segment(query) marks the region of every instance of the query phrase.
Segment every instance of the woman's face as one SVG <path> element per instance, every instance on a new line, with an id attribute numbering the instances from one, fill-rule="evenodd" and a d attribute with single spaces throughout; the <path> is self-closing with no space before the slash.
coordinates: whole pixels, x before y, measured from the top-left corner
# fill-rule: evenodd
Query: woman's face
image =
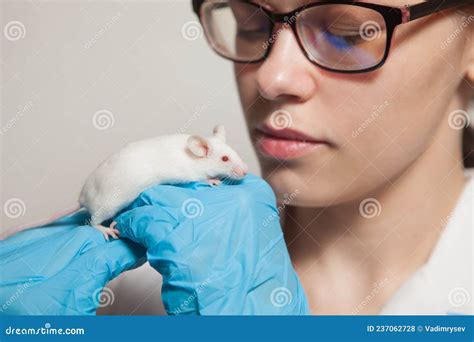
<path id="1" fill-rule="evenodd" d="M 395 31 L 390 54 L 384 66 L 374 72 L 363 74 L 338 74 L 323 70 L 309 62 L 301 50 L 291 29 L 277 26 L 278 36 L 267 59 L 259 64 L 235 64 L 235 73 L 241 100 L 250 134 L 257 151 L 263 175 L 272 186 L 281 201 L 284 194 L 299 193 L 291 204 L 301 206 L 328 206 L 359 199 L 381 187 L 393 184 L 394 178 L 413 164 L 431 145 L 448 143 L 449 139 L 457 139 L 462 131 L 451 129 L 448 123 L 449 113 L 461 107 L 461 85 L 472 63 L 465 30 L 446 43 L 447 39 L 461 26 L 462 18 L 457 12 L 445 11 L 398 27 Z M 300 7 L 301 0 L 276 1 L 264 1 L 276 12 L 284 12 Z M 399 6 L 400 1 L 380 0 L 377 4 Z M 302 134 L 322 144 L 293 141 L 302 139 Z M 405 0 L 404 4 L 415 4 L 420 0 Z M 446 151 L 454 155 L 460 151 Z"/>

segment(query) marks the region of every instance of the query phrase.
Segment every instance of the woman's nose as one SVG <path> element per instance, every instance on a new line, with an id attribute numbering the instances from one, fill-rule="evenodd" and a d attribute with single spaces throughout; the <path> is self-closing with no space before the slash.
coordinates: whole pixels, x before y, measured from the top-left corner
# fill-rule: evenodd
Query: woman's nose
<path id="1" fill-rule="evenodd" d="M 306 100 L 311 97 L 316 88 L 314 76 L 314 70 L 315 66 L 309 62 L 301 49 L 291 28 L 279 26 L 275 31 L 277 37 L 272 46 L 270 54 L 258 69 L 257 80 L 259 91 L 262 97 L 268 100 L 276 100 L 283 97 L 291 97 L 301 101 Z"/>

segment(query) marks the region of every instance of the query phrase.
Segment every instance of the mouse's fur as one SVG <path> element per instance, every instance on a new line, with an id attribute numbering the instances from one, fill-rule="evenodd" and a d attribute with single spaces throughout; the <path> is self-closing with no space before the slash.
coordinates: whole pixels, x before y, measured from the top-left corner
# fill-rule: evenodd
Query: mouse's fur
<path id="1" fill-rule="evenodd" d="M 113 154 L 98 166 L 88 177 L 82 189 L 79 199 L 79 204 L 88 210 L 91 216 L 90 224 L 102 231 L 106 237 L 110 235 L 116 238 L 118 233 L 112 224 L 110 229 L 99 225 L 103 222 L 111 218 L 128 205 L 143 191 L 150 186 L 164 183 L 169 184 L 223 178 L 239 179 L 245 176 L 248 170 L 246 165 L 239 156 L 225 141 L 225 131 L 223 126 L 219 125 L 214 128 L 214 134 L 210 137 L 182 134 L 168 135 L 130 143 L 120 150 Z M 31 225 L 15 229 L 15 232 L 35 227 Z"/>
<path id="2" fill-rule="evenodd" d="M 165 183 L 169 184 L 196 181 L 223 177 L 238 178 L 243 176 L 247 168 L 243 161 L 238 155 L 225 141 L 225 132 L 223 126 L 216 126 L 213 137 L 205 137 L 182 134 L 163 136 L 131 143 L 105 160 L 87 179 L 82 190 L 79 201 L 82 206 L 89 210 L 91 217 L 91 225 L 97 225 L 112 217 L 120 210 L 132 202 L 143 190 L 152 185 Z M 229 162 L 221 161 L 224 155 L 228 156 Z"/>

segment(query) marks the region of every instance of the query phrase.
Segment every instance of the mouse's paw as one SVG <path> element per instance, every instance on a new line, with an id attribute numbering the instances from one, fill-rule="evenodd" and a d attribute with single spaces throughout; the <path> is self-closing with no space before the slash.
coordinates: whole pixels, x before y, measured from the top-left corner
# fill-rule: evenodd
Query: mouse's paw
<path id="1" fill-rule="evenodd" d="M 120 234 L 118 230 L 114 228 L 113 227 L 115 227 L 115 225 L 112 226 L 112 223 L 111 226 L 111 227 L 107 227 L 100 225 L 93 226 L 97 229 L 103 234 L 105 239 L 108 241 L 109 241 L 109 236 L 114 238 L 115 239 L 119 239 L 119 236 Z"/>
<path id="2" fill-rule="evenodd" d="M 220 179 L 208 179 L 207 182 L 209 185 L 214 186 L 218 186 L 222 183 Z"/>
<path id="3" fill-rule="evenodd" d="M 109 229 L 111 229 L 119 238 L 120 234 L 120 231 L 116 228 L 115 228 L 117 224 L 117 223 L 118 222 L 114 221 L 110 224 Z"/>

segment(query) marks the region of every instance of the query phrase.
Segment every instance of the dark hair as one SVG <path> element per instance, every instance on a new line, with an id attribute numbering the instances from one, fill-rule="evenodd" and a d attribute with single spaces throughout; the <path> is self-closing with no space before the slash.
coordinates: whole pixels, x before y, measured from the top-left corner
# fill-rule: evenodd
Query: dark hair
<path id="1" fill-rule="evenodd" d="M 474 167 L 474 122 L 469 123 L 469 116 L 468 119 L 468 125 L 464 128 L 463 137 L 463 152 L 464 168 L 470 168 Z M 467 6 L 464 11 L 463 7 L 463 14 L 469 16 L 474 14 L 474 4 L 469 4 L 466 0 Z M 468 110 L 470 111 L 474 109 L 474 98 L 472 98 L 471 105 Z M 471 119 L 474 119 L 471 114 Z"/>
<path id="2" fill-rule="evenodd" d="M 463 151 L 464 167 L 466 168 L 470 168 L 474 167 L 474 129 L 471 127 L 474 123 L 470 123 L 472 124 L 464 129 L 463 138 Z"/>

